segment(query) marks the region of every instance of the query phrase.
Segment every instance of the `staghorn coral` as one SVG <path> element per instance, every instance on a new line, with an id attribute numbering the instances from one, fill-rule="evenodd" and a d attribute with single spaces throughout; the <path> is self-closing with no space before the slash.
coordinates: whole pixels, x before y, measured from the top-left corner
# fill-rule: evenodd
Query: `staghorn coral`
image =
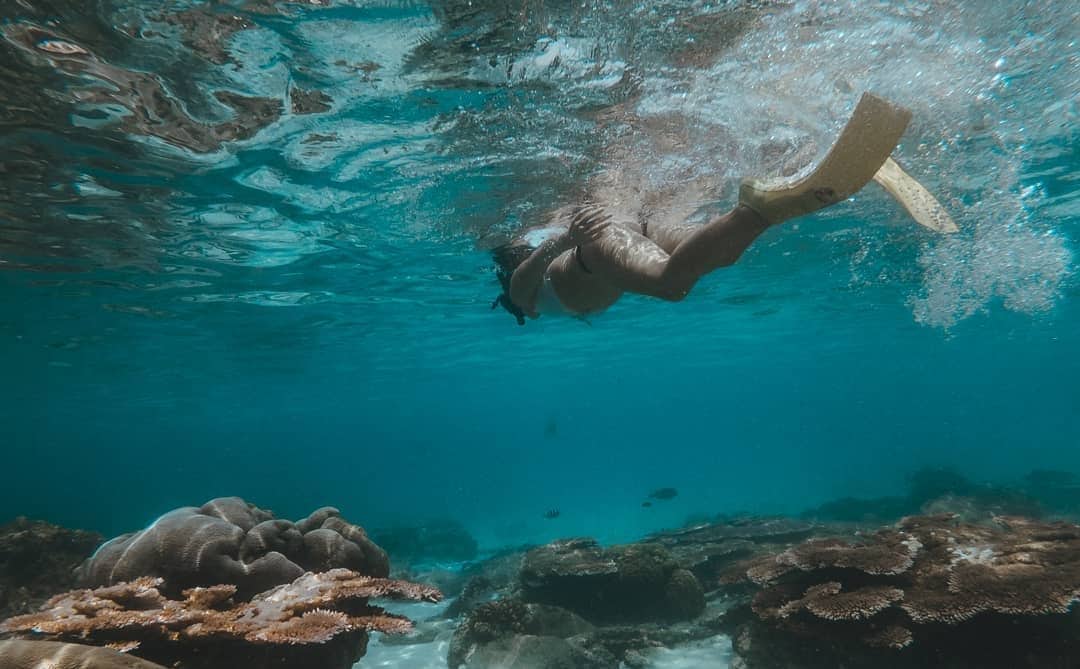
<path id="1" fill-rule="evenodd" d="M 810 540 L 775 555 L 759 558 L 747 571 L 747 579 L 761 586 L 750 607 L 753 614 L 740 632 L 746 667 L 792 663 L 791 667 L 822 666 L 844 662 L 860 666 L 901 667 L 933 666 L 978 667 L 1076 666 L 1080 659 L 1080 637 L 1072 607 L 1080 597 L 1080 526 L 1018 518 L 998 518 L 991 524 L 958 523 L 952 515 L 906 517 L 898 524 L 852 542 L 838 540 Z M 776 654 L 811 642 L 819 651 L 817 664 L 786 659 Z"/>
<path id="2" fill-rule="evenodd" d="M 9 640 L 0 642 L 0 667 L 7 669 L 164 669 L 158 665 L 111 649 L 75 644 L 46 641 Z"/>
<path id="3" fill-rule="evenodd" d="M 388 577 L 389 565 L 386 553 L 369 539 L 363 529 L 342 519 L 337 509 L 325 506 L 297 523 L 281 519 L 236 497 L 214 499 L 200 507 L 185 507 L 166 513 L 144 530 L 115 538 L 101 546 L 79 570 L 79 584 L 90 587 L 128 581 L 144 576 L 161 576 L 172 595 L 191 587 L 232 583 L 243 598 L 277 585 L 294 581 L 307 571 L 325 571 L 340 567 L 376 577 Z"/>
<path id="4" fill-rule="evenodd" d="M 0 625 L 0 632 L 45 635 L 63 640 L 76 639 L 101 644 L 122 644 L 138 655 L 165 665 L 183 667 L 243 666 L 248 667 L 348 667 L 363 655 L 368 631 L 400 634 L 411 630 L 411 621 L 368 604 L 370 598 L 407 599 L 434 602 L 442 598 L 438 590 L 418 584 L 365 576 L 342 568 L 322 573 L 306 573 L 291 583 L 260 593 L 247 602 L 234 602 L 236 587 L 229 585 L 185 589 L 182 599 L 169 598 L 163 591 L 161 578 L 149 577 L 92 590 L 77 590 L 51 598 L 42 611 L 10 619 Z"/>

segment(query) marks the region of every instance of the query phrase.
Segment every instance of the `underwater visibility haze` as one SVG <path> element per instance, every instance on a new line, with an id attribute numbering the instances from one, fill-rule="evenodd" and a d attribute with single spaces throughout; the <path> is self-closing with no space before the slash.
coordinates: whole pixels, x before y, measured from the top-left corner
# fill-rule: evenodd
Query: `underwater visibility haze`
<path id="1" fill-rule="evenodd" d="M 223 2 L 115 0 L 0 0 L 0 362 L 3 368 L 0 518 L 26 516 L 113 536 L 143 527 L 168 510 L 232 494 L 289 519 L 330 503 L 369 530 L 453 519 L 488 550 L 581 535 L 616 543 L 718 514 L 798 514 L 838 498 L 903 496 L 917 471 L 952 471 L 977 485 L 1015 485 L 1033 470 L 1080 473 L 1080 288 L 1075 273 L 1080 214 L 1080 15 L 1073 3 L 1044 1 L 742 1 L 231 0 Z M 711 273 L 680 303 L 633 295 L 588 319 L 541 317 L 522 326 L 491 302 L 500 292 L 490 251 L 601 181 L 616 206 L 637 212 L 676 207 L 695 222 L 732 208 L 741 178 L 789 173 L 821 158 L 865 90 L 909 108 L 914 116 L 894 155 L 950 212 L 960 231 L 946 236 L 920 227 L 874 183 L 835 207 L 767 230 L 736 265 Z M 690 199 L 659 196 L 698 183 Z"/>

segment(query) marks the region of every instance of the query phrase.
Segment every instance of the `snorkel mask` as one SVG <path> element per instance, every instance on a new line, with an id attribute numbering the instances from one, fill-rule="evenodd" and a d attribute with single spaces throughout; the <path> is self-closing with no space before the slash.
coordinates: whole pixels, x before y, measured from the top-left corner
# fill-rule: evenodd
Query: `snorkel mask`
<path id="1" fill-rule="evenodd" d="M 504 292 L 499 294 L 492 304 L 490 309 L 494 310 L 496 307 L 501 306 L 508 312 L 516 318 L 518 325 L 524 325 L 526 321 L 524 312 L 511 301 L 508 295 Z"/>

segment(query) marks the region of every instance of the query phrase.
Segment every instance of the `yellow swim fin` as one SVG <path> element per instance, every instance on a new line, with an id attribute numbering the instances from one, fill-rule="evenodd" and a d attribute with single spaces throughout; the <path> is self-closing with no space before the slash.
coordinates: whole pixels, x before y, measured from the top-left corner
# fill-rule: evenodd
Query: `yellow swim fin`
<path id="1" fill-rule="evenodd" d="M 888 158 L 874 176 L 874 180 L 880 185 L 896 200 L 901 204 L 917 223 L 931 230 L 945 234 L 958 232 L 958 227 L 939 201 L 921 184 L 902 169 L 892 158 Z"/>
<path id="2" fill-rule="evenodd" d="M 777 223 L 813 212 L 850 197 L 872 179 L 889 157 L 904 132 L 911 117 L 909 110 L 869 93 L 864 93 L 842 132 L 819 165 L 809 175 L 790 178 L 768 179 L 747 179 L 741 184 L 738 202 L 754 210 L 771 223 Z"/>

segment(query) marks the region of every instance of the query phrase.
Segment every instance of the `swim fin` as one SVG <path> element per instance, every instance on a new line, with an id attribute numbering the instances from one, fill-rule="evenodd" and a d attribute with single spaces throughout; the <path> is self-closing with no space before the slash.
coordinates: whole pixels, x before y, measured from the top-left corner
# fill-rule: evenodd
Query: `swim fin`
<path id="1" fill-rule="evenodd" d="M 869 93 L 864 93 L 840 135 L 821 162 L 810 174 L 801 177 L 768 179 L 747 179 L 740 186 L 739 203 L 752 209 L 772 224 L 808 214 L 850 197 L 872 179 L 895 148 L 911 117 L 911 111 Z"/>
<path id="2" fill-rule="evenodd" d="M 885 162 L 874 176 L 874 180 L 902 205 L 917 223 L 931 230 L 945 234 L 958 232 L 958 227 L 948 213 L 935 197 L 921 184 L 907 173 L 890 157 Z"/>

